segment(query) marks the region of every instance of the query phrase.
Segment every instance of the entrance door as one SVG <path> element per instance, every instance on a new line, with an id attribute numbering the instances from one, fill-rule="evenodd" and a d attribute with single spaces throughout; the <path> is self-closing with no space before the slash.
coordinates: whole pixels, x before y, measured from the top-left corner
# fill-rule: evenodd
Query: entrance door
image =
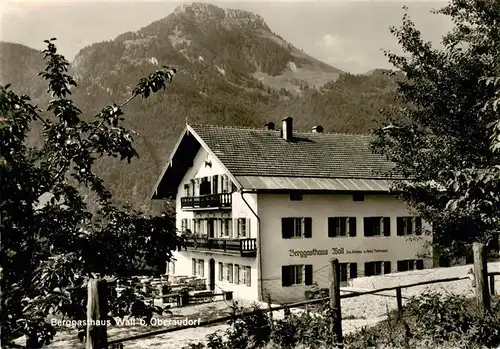
<path id="1" fill-rule="evenodd" d="M 213 291 L 215 290 L 215 261 L 213 258 L 209 260 L 209 289 Z"/>

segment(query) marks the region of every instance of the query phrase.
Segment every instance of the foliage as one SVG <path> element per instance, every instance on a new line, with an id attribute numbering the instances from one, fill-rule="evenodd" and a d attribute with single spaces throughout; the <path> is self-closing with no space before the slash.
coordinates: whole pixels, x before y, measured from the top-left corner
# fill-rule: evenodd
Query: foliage
<path id="1" fill-rule="evenodd" d="M 136 131 L 135 148 L 142 156 L 129 165 L 110 158 L 97 159 L 94 170 L 107 182 L 115 200 L 122 202 L 130 200 L 135 207 L 145 211 L 149 209 L 151 190 L 160 175 L 168 157 L 187 121 L 192 124 L 211 124 L 262 128 L 270 120 L 279 123 L 284 116 L 293 116 L 296 130 L 308 131 L 315 125 L 321 124 L 327 132 L 366 133 L 376 125 L 375 121 L 381 119 L 377 112 L 384 105 L 394 103 L 395 82 L 391 78 L 378 74 L 356 76 L 348 74 L 320 89 L 308 88 L 305 81 L 318 86 L 327 81 L 323 71 L 333 77 L 337 77 L 338 70 L 311 58 L 274 36 L 264 24 L 226 28 L 217 18 L 222 9 L 213 8 L 215 16 L 201 16 L 195 19 L 188 15 L 183 16 L 172 14 L 133 33 L 125 33 L 112 40 L 87 46 L 79 52 L 69 68 L 79 85 L 73 95 L 75 103 L 90 113 L 99 113 L 102 105 L 127 98 L 138 79 L 158 66 L 150 60 L 154 57 L 159 62 L 168 62 L 180 69 L 167 94 L 160 94 L 150 99 L 129 102 L 125 126 Z M 285 73 L 272 88 L 254 77 L 256 71 L 269 75 Z M 299 72 L 300 79 L 290 82 L 289 62 L 308 68 Z M 3 66 L 17 73 L 17 56 L 25 51 L 18 51 L 9 56 L 13 59 Z M 36 80 L 26 77 L 26 83 L 19 82 L 16 86 L 33 86 Z M 281 87 L 301 89 L 301 94 L 293 93 Z M 29 140 L 35 142 L 39 136 L 35 133 L 30 135 Z M 18 49 L 5 47 L 5 51 Z M 311 76 L 306 76 L 311 68 Z"/>
<path id="2" fill-rule="evenodd" d="M 500 176 L 498 145 L 491 145 L 492 140 L 498 141 L 499 112 L 498 108 L 499 86 L 484 78 L 500 74 L 500 38 L 498 34 L 499 1 L 453 0 L 437 13 L 450 16 L 456 26 L 443 39 L 444 49 L 433 49 L 431 44 L 422 40 L 420 33 L 408 16 L 404 14 L 402 27 L 390 29 L 399 41 L 405 55 L 401 56 L 387 52 L 388 60 L 406 75 L 406 79 L 398 82 L 398 99 L 404 108 L 385 108 L 385 112 L 393 114 L 389 119 L 392 127 L 380 127 L 374 131 L 378 140 L 373 144 L 376 151 L 383 154 L 396 163 L 395 171 L 412 180 L 395 186 L 395 191 L 419 213 L 424 219 L 432 224 L 435 245 L 440 246 L 443 253 L 452 257 L 463 256 L 473 241 L 489 243 L 498 239 L 500 211 L 499 181 Z"/>
<path id="3" fill-rule="evenodd" d="M 148 217 L 129 207 L 117 207 L 112 200 L 112 195 L 101 178 L 94 171 L 96 161 L 105 157 L 113 157 L 130 162 L 137 154 L 130 131 L 123 127 L 122 108 L 137 97 L 148 98 L 150 93 L 164 89 L 172 80 L 175 70 L 165 67 L 140 80 L 128 99 L 123 103 L 104 107 L 90 122 L 83 119 L 82 112 L 69 97 L 77 83 L 68 73 L 68 62 L 60 55 L 52 39 L 45 41 L 47 48 L 42 51 L 47 66 L 40 74 L 47 82 L 51 99 L 45 111 L 39 110 L 26 95 L 18 95 L 5 86 L 0 87 L 0 153 L 2 251 L 1 256 L 2 280 L 2 342 L 6 343 L 22 335 L 26 335 L 28 347 L 39 347 L 44 343 L 49 343 L 55 332 L 54 327 L 46 321 L 48 316 L 59 314 L 78 320 L 85 319 L 84 305 L 86 293 L 81 289 L 89 278 L 110 276 L 120 278 L 133 275 L 146 266 L 162 264 L 172 256 L 171 251 L 178 244 L 172 215 Z M 146 316 L 156 309 L 140 304 L 132 294 L 126 301 L 130 306 L 125 312 L 120 304 L 127 297 L 117 298 L 116 307 L 111 309 L 112 314 Z M 40 147 L 31 147 L 26 144 L 28 134 L 37 123 L 41 124 L 43 140 Z M 93 193 L 98 211 L 91 213 L 81 189 Z"/>
<path id="4" fill-rule="evenodd" d="M 443 345 L 450 341 L 465 340 L 471 346 L 475 345 L 477 346 L 496 347 L 500 342 L 500 302 L 493 303 L 493 307 L 490 312 L 485 314 L 475 306 L 464 296 L 450 296 L 446 297 L 434 292 L 428 292 L 409 300 L 405 307 L 405 315 L 414 318 L 411 320 L 420 325 L 412 328 L 412 335 L 418 338 L 420 337 L 429 336 L 433 338 L 435 342 L 439 342 Z"/>
<path id="5" fill-rule="evenodd" d="M 444 295 L 432 291 L 409 299 L 400 315 L 395 312 L 388 312 L 388 319 L 372 327 L 366 327 L 356 332 L 344 336 L 344 349 L 389 348 L 423 349 L 428 348 L 460 348 L 473 349 L 494 348 L 500 344 L 500 302 L 493 300 L 491 312 L 484 314 L 477 306 L 474 299 L 453 295 Z M 232 322 L 227 330 L 214 333 L 207 336 L 206 344 L 198 343 L 190 345 L 184 349 L 227 349 L 232 348 L 303 349 L 335 348 L 334 336 L 329 330 L 331 315 L 329 311 L 292 313 L 285 319 L 273 319 L 259 309 L 253 317 L 241 317 L 237 322 Z M 257 342 L 255 338 L 262 339 Z M 257 332 L 264 329 L 262 333 Z"/>
<path id="6" fill-rule="evenodd" d="M 329 332 L 330 316 L 328 312 L 324 312 L 318 315 L 308 311 L 303 312 L 299 314 L 290 314 L 286 319 L 271 319 L 265 311 L 257 306 L 255 306 L 252 312 L 245 311 L 241 308 L 237 307 L 233 308 L 233 314 L 237 317 L 229 323 L 229 327 L 226 331 L 213 333 L 207 336 L 207 344 L 200 343 L 192 344 L 187 348 L 193 349 L 195 348 L 222 349 L 245 348 L 253 349 L 264 348 L 281 348 L 285 349 L 302 348 L 335 348 L 336 346 L 333 333 Z"/>

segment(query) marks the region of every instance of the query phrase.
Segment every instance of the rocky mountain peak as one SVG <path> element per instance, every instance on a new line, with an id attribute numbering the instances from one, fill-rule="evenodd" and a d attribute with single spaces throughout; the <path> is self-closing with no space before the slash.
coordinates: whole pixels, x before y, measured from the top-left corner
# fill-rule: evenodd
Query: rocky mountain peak
<path id="1" fill-rule="evenodd" d="M 262 29 L 270 31 L 264 19 L 259 15 L 248 11 L 231 9 L 223 9 L 214 5 L 205 3 L 196 3 L 182 4 L 175 9 L 173 13 L 175 15 L 182 16 L 186 16 L 196 21 L 197 23 L 201 23 L 205 21 L 216 21 L 228 28 L 235 27 L 253 30 Z"/>

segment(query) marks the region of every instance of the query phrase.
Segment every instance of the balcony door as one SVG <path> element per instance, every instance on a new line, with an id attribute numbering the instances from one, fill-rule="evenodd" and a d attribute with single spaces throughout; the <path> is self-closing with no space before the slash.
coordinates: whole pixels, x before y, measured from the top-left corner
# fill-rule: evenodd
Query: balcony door
<path id="1" fill-rule="evenodd" d="M 208 237 L 211 238 L 215 238 L 215 228 L 214 219 L 208 219 L 207 224 L 207 229 Z"/>
<path id="2" fill-rule="evenodd" d="M 206 195 L 210 194 L 211 188 L 209 180 L 208 182 L 208 177 L 203 177 L 202 179 L 201 177 L 200 190 L 200 196 L 202 195 Z"/>

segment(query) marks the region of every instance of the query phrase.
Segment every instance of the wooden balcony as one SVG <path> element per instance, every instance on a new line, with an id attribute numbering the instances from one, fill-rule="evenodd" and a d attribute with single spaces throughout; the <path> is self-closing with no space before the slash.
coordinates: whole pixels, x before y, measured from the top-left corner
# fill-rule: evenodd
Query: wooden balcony
<path id="1" fill-rule="evenodd" d="M 199 236 L 197 237 L 193 237 L 186 240 L 186 244 L 187 250 L 194 251 L 216 252 L 246 257 L 255 257 L 257 252 L 257 243 L 255 238 L 239 238 L 235 239 L 225 238 L 208 238 L 205 236 Z"/>
<path id="2" fill-rule="evenodd" d="M 181 198 L 181 209 L 189 210 L 224 209 L 230 209 L 232 205 L 232 193 L 220 193 L 218 194 L 211 194 L 199 196 L 189 196 Z"/>

